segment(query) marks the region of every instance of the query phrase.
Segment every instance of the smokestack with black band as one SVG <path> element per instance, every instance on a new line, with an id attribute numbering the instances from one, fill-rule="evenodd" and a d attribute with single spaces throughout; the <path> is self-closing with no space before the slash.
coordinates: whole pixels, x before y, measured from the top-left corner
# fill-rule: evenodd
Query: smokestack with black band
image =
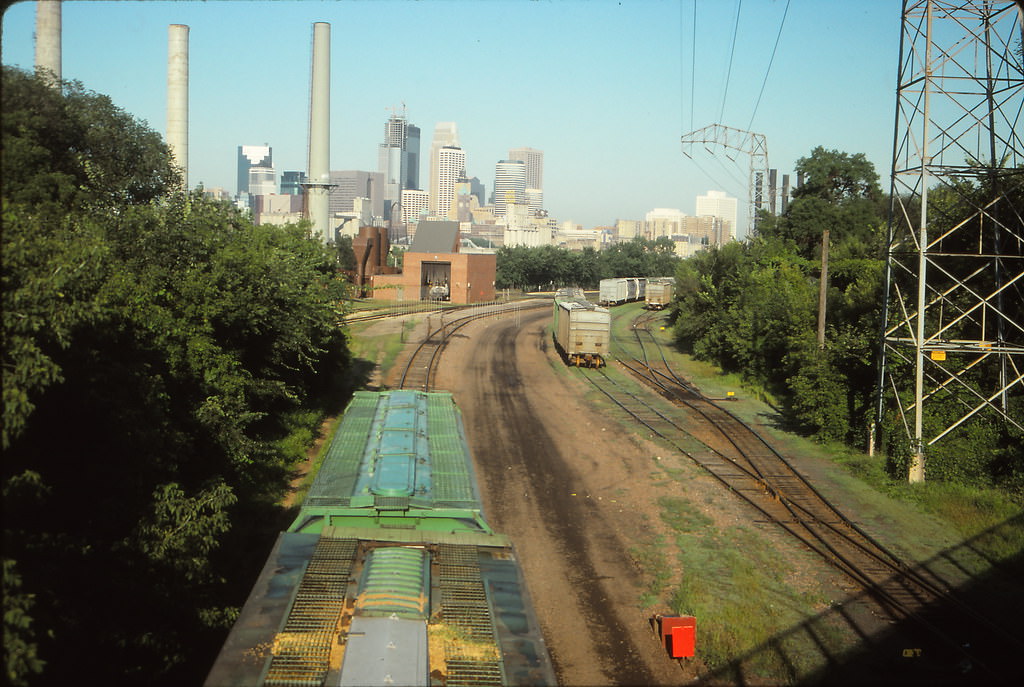
<path id="1" fill-rule="evenodd" d="M 62 28 L 61 5 L 60 0 L 37 0 L 35 59 L 35 66 L 36 72 L 46 75 L 57 83 L 61 80 L 62 76 L 61 32 Z"/>
<path id="2" fill-rule="evenodd" d="M 308 213 L 313 225 L 313 235 L 326 242 L 333 239 L 329 226 L 329 197 L 330 177 L 329 173 L 330 57 L 330 24 L 322 22 L 313 23 L 313 41 L 311 82 L 308 172 L 306 185 L 308 202 Z"/>
<path id="3" fill-rule="evenodd" d="M 171 24 L 168 31 L 167 124 L 166 141 L 171 150 L 174 162 L 181 170 L 184 189 L 188 189 L 188 115 L 189 29 L 188 25 Z"/>

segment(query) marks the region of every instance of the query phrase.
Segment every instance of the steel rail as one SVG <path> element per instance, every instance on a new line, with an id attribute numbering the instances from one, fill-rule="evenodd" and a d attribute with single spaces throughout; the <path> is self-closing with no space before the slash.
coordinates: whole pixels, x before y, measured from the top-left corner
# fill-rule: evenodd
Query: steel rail
<path id="1" fill-rule="evenodd" d="M 431 381 L 449 337 L 454 333 L 474 321 L 509 313 L 549 306 L 549 301 L 520 301 L 510 304 L 485 304 L 485 309 L 447 322 L 443 321 L 443 312 L 441 326 L 429 331 L 421 342 L 417 345 L 402 371 L 399 383 L 399 389 L 413 389 L 429 391 Z"/>
<path id="2" fill-rule="evenodd" d="M 893 616 L 912 618 L 984 670 L 988 670 L 976 656 L 972 656 L 945 632 L 923 618 L 921 614 L 930 603 L 941 600 L 987 631 L 1011 640 L 1017 650 L 1024 647 L 1020 640 L 978 613 L 955 595 L 942 580 L 933 574 L 926 577 L 910 567 L 846 517 L 820 493 L 762 437 L 739 418 L 701 394 L 686 381 L 680 379 L 668 363 L 661 345 L 646 327 L 652 318 L 638 318 L 634 322 L 634 331 L 645 361 L 636 360 L 647 372 L 620 360 L 621 364 L 642 380 L 657 387 L 662 395 L 675 403 L 687 406 L 719 430 L 722 436 L 749 465 L 749 469 L 728 456 L 722 456 L 749 479 L 754 479 L 785 511 L 783 519 L 754 502 L 742 488 L 694 457 L 689 456 L 761 512 L 838 568 L 860 585 Z M 658 350 L 665 371 L 657 370 L 651 365 L 640 331 L 644 331 Z M 739 444 L 750 446 L 750 437 L 762 451 L 747 450 Z M 772 474 L 772 467 L 783 467 L 784 474 Z M 799 531 L 790 526 L 789 518 L 800 527 Z M 746 435 L 748 442 L 736 441 Z M 832 523 L 833 518 L 841 524 L 841 528 Z"/>

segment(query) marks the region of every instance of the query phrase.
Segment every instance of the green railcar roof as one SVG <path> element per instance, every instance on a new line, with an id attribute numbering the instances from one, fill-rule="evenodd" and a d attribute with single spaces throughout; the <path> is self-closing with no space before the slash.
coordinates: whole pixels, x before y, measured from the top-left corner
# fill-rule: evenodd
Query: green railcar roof
<path id="1" fill-rule="evenodd" d="M 308 531 L 310 521 L 352 523 L 352 517 L 409 518 L 451 517 L 453 511 L 464 510 L 479 519 L 481 505 L 461 417 L 450 392 L 389 391 L 355 393 L 333 437 L 327 453 L 292 530 Z"/>

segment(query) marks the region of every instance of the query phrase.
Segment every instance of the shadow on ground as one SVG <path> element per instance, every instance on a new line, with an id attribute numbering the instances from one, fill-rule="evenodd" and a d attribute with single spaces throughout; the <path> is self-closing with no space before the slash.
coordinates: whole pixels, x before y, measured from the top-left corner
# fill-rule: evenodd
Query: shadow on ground
<path id="1" fill-rule="evenodd" d="M 766 684 L 765 674 L 787 675 L 789 685 L 1024 685 L 1024 513 L 959 544 L 918 566 L 918 570 L 944 581 L 950 590 L 947 600 L 927 606 L 919 615 L 891 623 L 883 632 L 865 630 L 879 625 L 866 598 L 871 592 L 847 600 L 775 637 L 743 656 L 702 676 L 701 684 Z M 848 637 L 850 630 L 862 640 L 853 648 L 837 637 Z"/>

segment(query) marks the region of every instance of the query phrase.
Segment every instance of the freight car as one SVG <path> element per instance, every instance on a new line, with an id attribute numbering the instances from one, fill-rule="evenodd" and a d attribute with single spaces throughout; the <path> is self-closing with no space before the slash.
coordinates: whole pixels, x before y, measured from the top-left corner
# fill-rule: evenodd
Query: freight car
<path id="1" fill-rule="evenodd" d="M 646 278 L 612 278 L 601 280 L 599 284 L 599 293 L 598 304 L 602 306 L 611 306 L 645 299 Z"/>
<path id="2" fill-rule="evenodd" d="M 600 367 L 605 364 L 605 357 L 608 353 L 611 333 L 611 322 L 609 310 L 579 298 L 555 298 L 553 318 L 553 334 L 555 346 L 568 364 L 577 366 Z"/>
<path id="3" fill-rule="evenodd" d="M 293 524 L 280 535 L 205 683 L 209 687 L 255 685 L 555 685 L 555 677 L 510 539 L 493 531 L 484 518 L 460 412 L 448 392 L 391 391 L 356 393 L 345 412 L 317 476 Z"/>
<path id="4" fill-rule="evenodd" d="M 675 279 L 674 277 L 665 277 L 648 279 L 646 287 L 645 305 L 644 307 L 650 310 L 660 310 L 671 304 L 673 298 Z"/>

